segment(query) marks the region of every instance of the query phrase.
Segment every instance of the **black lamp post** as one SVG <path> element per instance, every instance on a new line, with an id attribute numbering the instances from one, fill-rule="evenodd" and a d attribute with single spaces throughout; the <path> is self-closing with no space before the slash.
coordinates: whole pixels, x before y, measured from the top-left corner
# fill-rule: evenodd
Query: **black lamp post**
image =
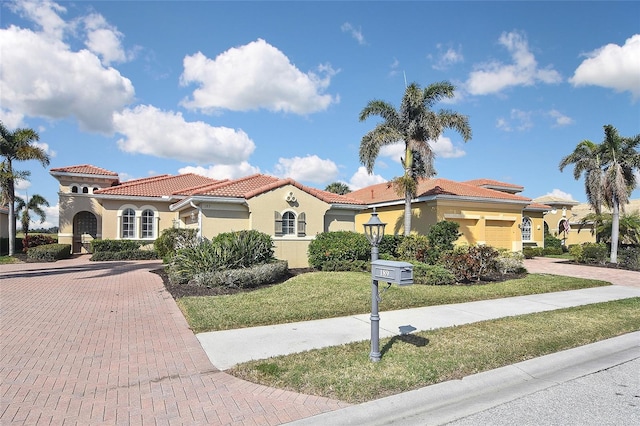
<path id="1" fill-rule="evenodd" d="M 378 280 L 373 279 L 372 274 L 371 296 L 372 300 L 372 309 L 370 318 L 371 326 L 371 351 L 369 357 L 371 361 L 376 362 L 380 361 L 381 355 L 379 348 L 379 323 L 380 319 L 378 309 Z M 379 251 L 378 246 L 384 235 L 384 231 L 386 224 L 380 221 L 374 208 L 371 216 L 368 222 L 364 224 L 365 234 L 371 245 L 371 258 L 372 262 L 378 260 Z"/>

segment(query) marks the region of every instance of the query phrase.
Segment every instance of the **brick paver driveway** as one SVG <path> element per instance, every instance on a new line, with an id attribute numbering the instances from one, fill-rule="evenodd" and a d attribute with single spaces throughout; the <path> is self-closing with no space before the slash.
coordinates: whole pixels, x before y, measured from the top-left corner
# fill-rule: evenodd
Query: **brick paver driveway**
<path id="1" fill-rule="evenodd" d="M 0 424 L 80 424 L 130 424 L 275 425 L 347 406 L 341 402 L 260 386 L 237 379 L 214 368 L 170 295 L 164 288 L 161 278 L 149 271 L 160 267 L 159 261 L 121 262 L 89 262 L 87 255 L 56 262 L 0 265 Z"/>

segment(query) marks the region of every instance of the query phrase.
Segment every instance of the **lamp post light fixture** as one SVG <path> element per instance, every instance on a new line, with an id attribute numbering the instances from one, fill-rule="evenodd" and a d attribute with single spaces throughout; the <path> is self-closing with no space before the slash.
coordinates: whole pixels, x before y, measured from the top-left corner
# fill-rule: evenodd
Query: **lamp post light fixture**
<path id="1" fill-rule="evenodd" d="M 372 300 L 372 307 L 370 319 L 371 325 L 371 351 L 369 357 L 371 361 L 376 362 L 380 361 L 381 355 L 379 348 L 379 325 L 380 319 L 378 309 L 379 296 L 378 287 L 378 280 L 374 279 L 372 274 L 371 296 Z M 371 245 L 371 258 L 372 262 L 378 260 L 379 251 L 378 247 L 383 237 L 386 224 L 380 221 L 374 208 L 369 221 L 363 225 L 366 236 Z"/>

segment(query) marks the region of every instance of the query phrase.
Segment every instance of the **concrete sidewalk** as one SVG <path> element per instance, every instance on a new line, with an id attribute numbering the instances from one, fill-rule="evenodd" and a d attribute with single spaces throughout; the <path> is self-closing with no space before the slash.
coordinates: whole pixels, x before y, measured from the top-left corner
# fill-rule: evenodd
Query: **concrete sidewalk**
<path id="1" fill-rule="evenodd" d="M 370 339 L 370 329 L 369 314 L 364 314 L 345 317 L 241 329 L 202 333 L 196 335 L 212 363 L 218 369 L 225 370 L 239 363 L 320 348 Z M 628 287 L 616 285 L 569 291 L 523 296 L 500 299 L 382 312 L 380 314 L 380 338 L 418 331 L 454 326 L 503 317 L 532 313 L 640 296 L 640 288 Z M 385 306 L 382 301 L 381 310 Z"/>

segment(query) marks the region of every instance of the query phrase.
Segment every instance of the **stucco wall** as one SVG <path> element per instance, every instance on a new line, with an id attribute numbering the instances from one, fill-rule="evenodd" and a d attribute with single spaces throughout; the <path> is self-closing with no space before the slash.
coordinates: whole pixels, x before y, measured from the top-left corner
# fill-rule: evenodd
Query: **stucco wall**
<path id="1" fill-rule="evenodd" d="M 9 235 L 8 230 L 8 214 L 4 212 L 0 212 L 0 238 L 8 238 Z"/>

